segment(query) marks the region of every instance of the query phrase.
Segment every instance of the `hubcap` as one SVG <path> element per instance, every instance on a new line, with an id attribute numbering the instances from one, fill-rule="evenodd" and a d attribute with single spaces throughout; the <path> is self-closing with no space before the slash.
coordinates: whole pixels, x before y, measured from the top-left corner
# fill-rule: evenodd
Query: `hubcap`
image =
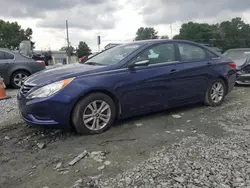
<path id="1" fill-rule="evenodd" d="M 18 74 L 14 77 L 14 82 L 17 86 L 21 87 L 28 76 L 26 74 L 20 73 Z"/>
<path id="2" fill-rule="evenodd" d="M 103 129 L 108 123 L 111 117 L 111 109 L 109 105 L 104 101 L 100 100 L 98 100 L 91 102 L 85 109 L 83 115 L 83 121 L 85 125 L 88 129 L 97 131 Z"/>
<path id="3" fill-rule="evenodd" d="M 222 99 L 224 95 L 224 90 L 223 86 L 220 82 L 216 82 L 212 87 L 211 92 L 211 98 L 214 103 L 219 103 Z"/>

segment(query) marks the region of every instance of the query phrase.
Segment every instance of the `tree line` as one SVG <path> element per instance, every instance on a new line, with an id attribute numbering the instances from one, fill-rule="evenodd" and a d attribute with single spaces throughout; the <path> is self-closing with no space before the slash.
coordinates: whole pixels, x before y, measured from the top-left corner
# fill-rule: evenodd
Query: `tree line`
<path id="1" fill-rule="evenodd" d="M 174 36 L 173 39 L 191 40 L 192 41 L 205 44 L 210 44 L 211 46 L 215 46 L 225 51 L 226 50 L 232 48 L 250 48 L 250 24 L 245 23 L 241 18 L 237 17 L 228 21 L 224 21 L 219 23 L 214 24 L 202 23 L 190 22 L 182 24 L 180 29 L 179 34 Z M 142 27 L 137 30 L 135 40 L 139 40 L 154 39 L 163 38 L 158 36 L 158 32 L 152 27 L 146 27 L 144 28 Z"/>
<path id="2" fill-rule="evenodd" d="M 173 39 L 180 39 L 189 40 L 200 43 L 209 44 L 216 47 L 220 48 L 224 51 L 231 48 L 250 48 L 250 25 L 244 22 L 239 16 L 230 20 L 214 24 L 191 22 L 183 23 L 180 29 L 179 34 L 174 36 Z M 32 36 L 33 32 L 31 28 L 24 29 L 16 22 L 12 22 L 0 20 L 0 48 L 8 48 L 12 50 L 17 50 L 21 41 L 26 40 L 30 40 L 32 44 L 33 49 L 36 43 L 32 41 Z M 170 38 L 167 35 L 159 36 L 157 31 L 152 27 L 139 27 L 134 40 L 159 39 L 166 39 Z M 91 54 L 91 50 L 85 41 L 80 41 L 77 47 L 69 46 L 71 48 L 63 47 L 59 50 L 64 50 L 70 53 L 76 53 L 80 57 L 87 56 Z"/>
<path id="3" fill-rule="evenodd" d="M 32 47 L 34 50 L 35 46 L 35 42 L 32 41 L 32 37 L 33 31 L 31 28 L 24 29 L 16 22 L 12 22 L 1 20 L 0 21 L 0 48 L 7 48 L 11 50 L 18 50 L 19 46 L 19 45 L 23 40 L 27 40 L 31 41 Z M 62 47 L 61 50 L 64 50 L 71 54 L 75 52 L 78 56 L 79 57 L 87 56 L 91 54 L 91 50 L 88 45 L 84 42 L 80 41 L 78 46 L 79 47 L 75 48 L 71 46 L 68 50 L 67 47 Z"/>

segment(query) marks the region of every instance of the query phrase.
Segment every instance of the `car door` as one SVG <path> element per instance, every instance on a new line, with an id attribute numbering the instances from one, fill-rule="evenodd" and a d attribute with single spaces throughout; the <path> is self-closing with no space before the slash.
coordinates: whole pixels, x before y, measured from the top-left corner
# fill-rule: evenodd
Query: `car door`
<path id="1" fill-rule="evenodd" d="M 10 66 L 11 68 L 13 61 L 14 63 L 14 55 L 11 53 L 6 51 L 0 50 L 0 76 L 3 77 L 4 80 L 10 79 L 8 78 L 9 74 Z"/>
<path id="2" fill-rule="evenodd" d="M 128 68 L 127 73 L 122 75 L 122 79 L 123 81 L 120 85 L 117 90 L 118 93 L 121 97 L 120 101 L 122 110 L 125 114 L 133 114 L 137 112 L 139 113 L 141 112 L 158 110 L 163 108 L 168 105 L 168 96 L 175 92 L 175 84 L 172 82 L 176 82 L 171 78 L 172 71 L 175 70 L 175 65 L 177 56 L 175 46 L 173 43 L 167 42 L 169 43 L 158 44 L 150 47 L 137 55 L 132 61 L 127 64 L 131 65 L 144 60 L 149 60 L 149 64 L 146 66 L 135 66 L 131 68 Z"/>
<path id="3" fill-rule="evenodd" d="M 172 77 L 175 81 L 174 84 L 176 84 L 175 93 L 174 95 L 169 96 L 169 106 L 176 106 L 188 103 L 192 103 L 197 101 L 204 100 L 205 93 L 208 86 L 209 80 L 212 76 L 213 68 L 215 66 L 215 62 L 210 58 L 209 53 L 206 49 L 192 43 L 179 42 L 176 43 L 177 51 L 179 58 L 179 63 L 175 64 L 175 72 L 172 73 Z"/>

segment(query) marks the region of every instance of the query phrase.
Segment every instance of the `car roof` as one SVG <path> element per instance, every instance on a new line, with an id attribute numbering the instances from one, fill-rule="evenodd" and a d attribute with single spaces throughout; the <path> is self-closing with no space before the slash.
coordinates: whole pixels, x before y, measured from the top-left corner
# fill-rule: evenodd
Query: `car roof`
<path id="1" fill-rule="evenodd" d="M 161 39 L 152 39 L 148 40 L 142 40 L 136 41 L 125 43 L 122 44 L 155 44 L 165 42 L 185 42 L 193 44 L 197 44 L 201 46 L 203 46 L 199 44 L 188 40 L 177 40 Z"/>

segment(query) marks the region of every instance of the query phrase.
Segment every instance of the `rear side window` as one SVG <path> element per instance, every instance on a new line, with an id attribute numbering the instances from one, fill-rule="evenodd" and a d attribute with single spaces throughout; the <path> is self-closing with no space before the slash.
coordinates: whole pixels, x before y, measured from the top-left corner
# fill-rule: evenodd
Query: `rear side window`
<path id="1" fill-rule="evenodd" d="M 0 60 L 6 59 L 3 57 L 5 57 L 4 54 L 4 52 L 2 51 L 0 51 Z"/>
<path id="2" fill-rule="evenodd" d="M 219 56 L 207 50 L 207 54 L 208 54 L 210 58 L 218 58 Z"/>
<path id="3" fill-rule="evenodd" d="M 182 61 L 193 61 L 206 60 L 207 58 L 206 52 L 201 48 L 197 46 L 189 44 L 184 44 L 185 43 L 181 44 L 178 44 L 179 51 L 180 53 L 180 57 Z"/>
<path id="4" fill-rule="evenodd" d="M 6 52 L 4 52 L 4 56 L 6 56 L 3 58 L 8 59 L 14 59 L 14 55 L 10 53 Z"/>

